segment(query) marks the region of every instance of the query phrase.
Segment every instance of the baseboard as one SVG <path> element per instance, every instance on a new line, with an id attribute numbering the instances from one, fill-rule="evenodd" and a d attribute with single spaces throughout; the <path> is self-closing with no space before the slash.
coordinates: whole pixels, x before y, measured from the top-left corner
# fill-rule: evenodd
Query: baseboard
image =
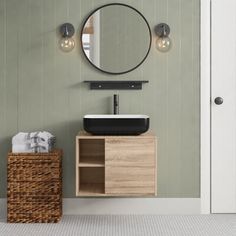
<path id="1" fill-rule="evenodd" d="M 160 215 L 167 214 L 200 214 L 201 210 L 201 205 L 200 198 L 63 198 L 63 215 L 92 215 L 115 214 L 152 214 L 156 214 Z M 0 201 L 0 216 L 6 215 L 6 199 L 1 198 Z"/>

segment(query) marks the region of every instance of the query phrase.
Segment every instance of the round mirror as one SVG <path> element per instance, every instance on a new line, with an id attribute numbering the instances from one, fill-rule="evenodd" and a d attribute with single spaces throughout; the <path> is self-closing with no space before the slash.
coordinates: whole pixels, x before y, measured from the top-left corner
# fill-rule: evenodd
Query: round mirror
<path id="1" fill-rule="evenodd" d="M 142 14 L 134 8 L 127 5 L 114 3 L 102 6 L 91 13 L 83 25 L 81 35 L 81 41 L 84 54 L 91 64 L 100 70 L 107 73 L 114 74 L 121 74 L 129 72 L 133 70 L 143 63 L 149 53 L 151 44 L 151 32 L 149 24 Z"/>

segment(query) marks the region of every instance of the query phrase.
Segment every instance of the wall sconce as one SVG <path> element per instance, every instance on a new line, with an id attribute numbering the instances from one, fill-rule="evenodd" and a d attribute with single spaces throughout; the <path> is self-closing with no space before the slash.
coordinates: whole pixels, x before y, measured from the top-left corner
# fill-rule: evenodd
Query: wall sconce
<path id="1" fill-rule="evenodd" d="M 69 23 L 66 23 L 60 26 L 60 33 L 62 37 L 59 42 L 60 49 L 64 52 L 68 52 L 72 51 L 75 45 L 75 42 L 73 38 L 72 37 L 74 34 L 75 30 L 73 25 Z"/>
<path id="2" fill-rule="evenodd" d="M 169 51 L 172 45 L 171 40 L 169 37 L 170 31 L 170 26 L 164 23 L 159 23 L 155 28 L 155 32 L 158 37 L 156 41 L 156 48 L 161 52 L 165 52 Z"/>

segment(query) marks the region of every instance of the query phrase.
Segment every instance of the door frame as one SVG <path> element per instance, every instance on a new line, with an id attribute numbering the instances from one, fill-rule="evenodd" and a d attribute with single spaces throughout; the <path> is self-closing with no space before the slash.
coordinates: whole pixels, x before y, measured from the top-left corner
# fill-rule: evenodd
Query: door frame
<path id="1" fill-rule="evenodd" d="M 201 80 L 200 78 L 201 83 L 200 90 L 201 102 L 200 100 L 201 108 L 200 110 L 201 114 L 201 129 L 201 139 L 200 143 L 201 147 L 201 163 L 200 167 L 201 171 L 200 175 L 201 177 L 200 183 L 201 211 L 202 214 L 211 214 L 211 0 L 201 0 L 201 4 L 200 11 L 201 9 L 200 26 L 200 38 L 201 46 L 200 55 L 200 60 L 201 74 L 200 72 Z"/>

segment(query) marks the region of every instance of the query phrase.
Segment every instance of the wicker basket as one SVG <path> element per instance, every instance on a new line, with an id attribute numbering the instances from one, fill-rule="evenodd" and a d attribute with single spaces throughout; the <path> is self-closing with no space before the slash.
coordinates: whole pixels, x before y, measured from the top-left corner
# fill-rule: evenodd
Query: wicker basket
<path id="1" fill-rule="evenodd" d="M 7 210 L 8 208 L 7 216 L 8 222 L 15 223 L 47 223 L 58 222 L 62 215 L 62 160 L 61 162 L 62 154 L 62 150 L 56 150 L 49 153 L 23 153 L 19 154 L 13 153 L 8 153 L 7 182 L 8 180 L 7 199 Z"/>

